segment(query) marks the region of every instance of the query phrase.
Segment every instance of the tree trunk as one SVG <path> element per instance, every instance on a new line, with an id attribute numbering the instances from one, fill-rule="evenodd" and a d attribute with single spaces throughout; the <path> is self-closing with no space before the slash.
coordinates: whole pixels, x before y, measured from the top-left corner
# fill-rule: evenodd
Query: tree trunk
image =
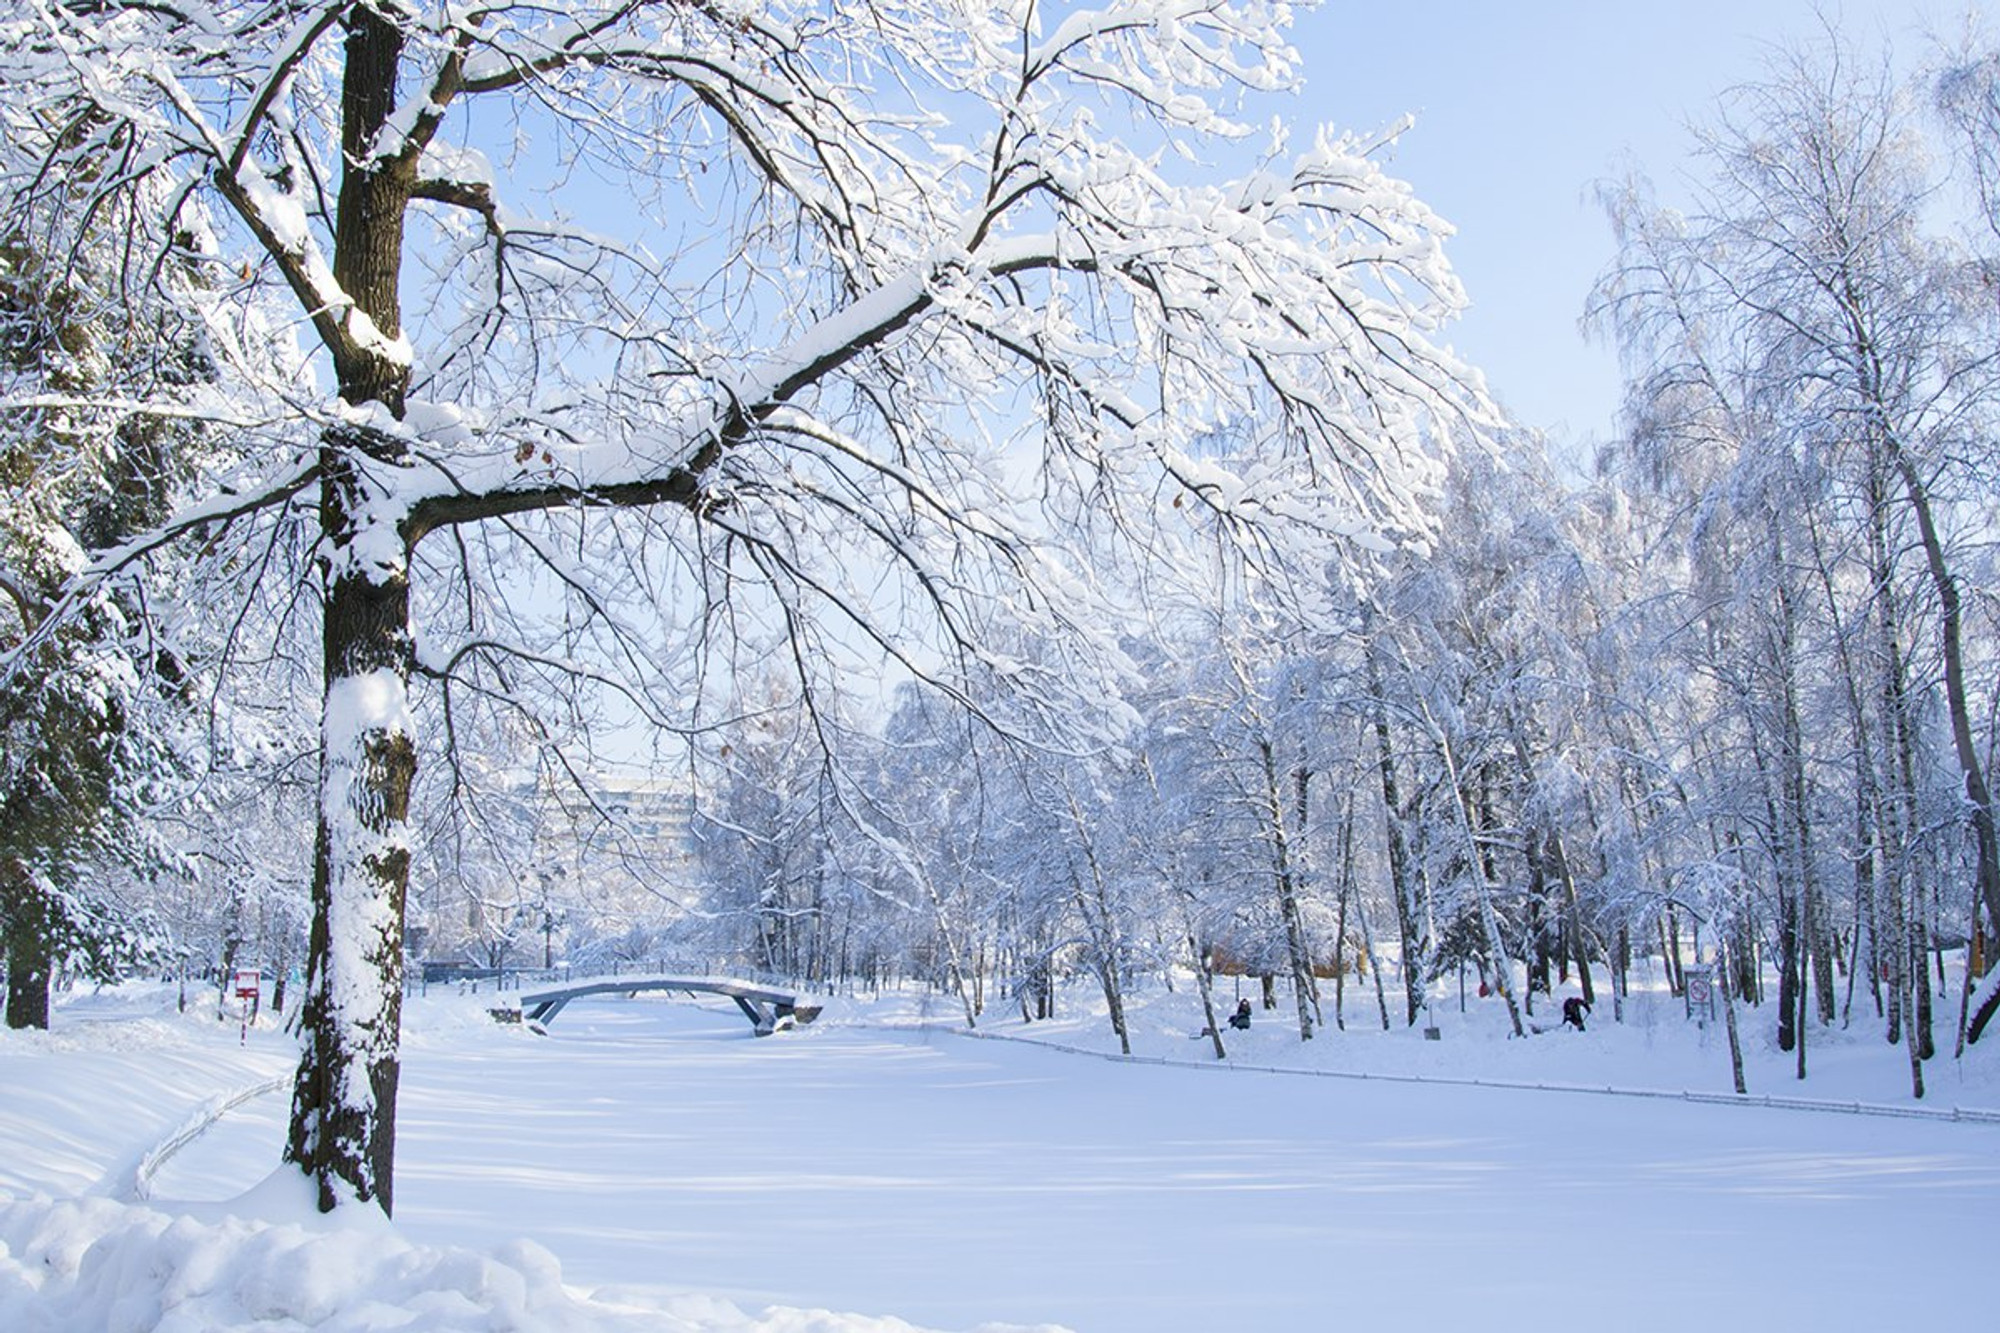
<path id="1" fill-rule="evenodd" d="M 1928 929 L 1920 911 L 1912 922 L 1910 972 L 1914 1005 L 1912 1020 L 1912 1044 L 1919 1060 L 1929 1060 L 1935 1053 L 1933 1019 L 1934 995 L 1927 968 L 1925 956 L 1928 946 Z"/>
<path id="2" fill-rule="evenodd" d="M 1621 924 L 1618 931 L 1615 957 L 1612 964 L 1613 972 L 1614 1020 L 1622 1024 L 1624 1020 L 1624 1005 L 1629 992 L 1629 975 L 1632 953 L 1629 925 Z"/>
<path id="3" fill-rule="evenodd" d="M 1908 963 L 1910 954 L 1908 920 L 1899 877 L 1892 872 L 1885 896 L 1883 912 L 1888 928 L 1884 947 L 1882 951 L 1888 994 L 1888 1009 L 1885 1033 L 1887 1042 L 1892 1045 L 1900 1044 L 1903 1039 Z"/>
<path id="4" fill-rule="evenodd" d="M 1465 845 L 1468 873 L 1473 878 L 1478 913 L 1486 945 L 1495 963 L 1494 985 L 1506 1004 L 1513 1036 L 1525 1036 L 1522 1016 L 1511 985 L 1511 966 L 1493 907 L 1484 859 L 1473 825 L 1465 791 L 1449 736 L 1442 727 L 1436 727 L 1436 735 Z"/>
<path id="5" fill-rule="evenodd" d="M 1996 829 L 1992 799 L 1973 732 L 1973 720 L 1965 681 L 1961 605 L 1957 582 L 1948 565 L 1942 539 L 1934 520 L 1927 489 L 1914 464 L 1892 438 L 1892 456 L 1916 519 L 1929 573 L 1940 604 L 1946 696 L 1954 747 L 1961 769 L 1966 806 L 1976 852 L 1978 886 L 1989 923 L 2000 930 L 2000 834 Z M 2000 1007 L 2000 988 L 1989 988 L 1985 1000 L 1977 1007 L 1967 1031 L 1967 1040 L 1976 1042 Z"/>
<path id="6" fill-rule="evenodd" d="M 1596 998 L 1579 898 L 1573 874 L 1560 835 L 1553 835 L 1549 843 L 1550 856 L 1563 886 L 1568 937 L 1577 973 L 1582 999 L 1587 1006 L 1595 1006 Z"/>
<path id="7" fill-rule="evenodd" d="M 1880 804 L 1876 760 L 1865 706 L 1862 673 L 1855 663 L 1839 591 L 1814 511 L 1808 506 L 1804 512 L 1805 524 L 1825 605 L 1849 716 L 1854 760 L 1854 843 L 1848 854 L 1854 877 L 1852 929 L 1846 991 L 1840 1006 L 1843 1030 L 1850 1024 L 1857 966 L 1862 960 L 1864 932 L 1870 937 L 1869 953 L 1873 953 L 1871 906 L 1874 893 L 1876 815 Z M 1827 948 L 1823 939 L 1819 943 L 1826 970 L 1822 975 L 1822 1022 L 1831 1022 L 1834 1009 L 1830 974 L 1838 953 L 1837 947 Z M 1886 573 L 1877 565 L 1876 593 L 1886 607 L 1889 592 Z M 1818 929 L 1822 936 L 1827 932 L 1827 911 L 1822 907 Z M 1873 506 L 1879 518 L 1880 504 Z"/>
<path id="8" fill-rule="evenodd" d="M 1363 934 L 1363 944 L 1368 967 L 1372 976 L 1383 1030 L 1389 1032 L 1391 1025 L 1390 1014 L 1387 1005 L 1382 969 L 1375 950 L 1372 930 L 1365 903 L 1357 897 L 1356 908 Z"/>
<path id="9" fill-rule="evenodd" d="M 50 989 L 54 966 L 45 898 L 24 864 L 10 856 L 0 866 L 0 919 L 5 922 L 5 935 L 0 941 L 7 958 L 6 1026 L 13 1030 L 50 1028 Z"/>
<path id="10" fill-rule="evenodd" d="M 1396 908 L 1406 1005 L 1406 1024 L 1414 1026 L 1423 1007 L 1428 937 L 1422 933 L 1416 898 L 1415 869 L 1402 819 L 1402 808 L 1380 666 L 1375 654 L 1375 631 L 1373 611 L 1364 599 L 1362 611 L 1368 684 L 1375 700 L 1371 718 L 1383 804 L 1392 895 Z"/>
<path id="11" fill-rule="evenodd" d="M 1334 955 L 1335 1019 L 1337 1030 L 1345 1031 L 1344 1004 L 1345 976 L 1347 969 L 1346 931 L 1348 906 L 1352 888 L 1352 829 L 1351 818 L 1344 818 L 1342 828 L 1342 866 L 1336 898 L 1335 941 Z"/>
<path id="12" fill-rule="evenodd" d="M 1853 930 L 1846 995 L 1843 1000 L 1842 1027 L 1846 1028 L 1851 1021 L 1853 997 L 1858 972 L 1866 971 L 1879 1018 L 1883 1013 L 1882 997 L 1878 979 L 1877 936 L 1875 925 L 1875 865 L 1877 849 L 1874 833 L 1877 822 L 1876 808 L 1880 803 L 1871 796 L 1864 772 L 1872 767 L 1865 754 L 1859 757 L 1856 797 L 1856 845 L 1853 855 L 1855 880 Z"/>
<path id="13" fill-rule="evenodd" d="M 1101 911 L 1093 911 L 1081 879 L 1072 872 L 1072 884 L 1076 904 L 1091 937 L 1094 967 L 1107 1003 L 1108 1020 L 1124 1054 L 1131 1053 L 1124 1015 L 1116 942 L 1110 930 L 1110 924 Z"/>
<path id="14" fill-rule="evenodd" d="M 1124 1015 L 1115 941 L 1110 932 L 1109 923 L 1089 905 L 1081 879 L 1072 873 L 1072 882 L 1076 903 L 1092 939 L 1094 968 L 1107 1003 L 1108 1019 L 1124 1055 L 1132 1054 Z"/>
<path id="15" fill-rule="evenodd" d="M 1835 967 L 1839 952 L 1838 942 L 1830 921 L 1826 892 L 1816 886 L 1812 898 L 1812 908 L 1809 920 L 1812 949 L 1814 986 L 1818 1018 L 1822 1026 L 1831 1026 L 1837 1012 L 1838 1000 Z"/>
<path id="16" fill-rule="evenodd" d="M 1684 966 L 1680 951 L 1680 932 L 1678 914 L 1670 905 L 1659 919 L 1663 961 L 1671 995 L 1678 997 L 1685 993 Z"/>
<path id="17" fill-rule="evenodd" d="M 10 1029 L 48 1029 L 50 1025 L 50 981 L 52 973 L 52 961 L 41 941 L 34 939 L 32 931 L 10 931 L 7 950 L 7 988 L 6 1021 Z"/>
<path id="18" fill-rule="evenodd" d="M 1191 930 L 1186 937 L 1196 977 L 1206 1025 L 1204 1031 L 1211 1041 L 1215 1056 L 1219 1060 L 1226 1059 L 1227 1054 L 1214 1007 L 1212 995 L 1212 978 L 1202 954 L 1195 934 Z"/>
<path id="19" fill-rule="evenodd" d="M 1780 960 L 1778 1004 L 1778 1040 L 1781 1051 L 1792 1052 L 1798 1041 L 1797 1019 L 1803 1008 L 1797 997 L 1800 989 L 1799 937 L 1800 931 L 1796 896 L 1781 890 L 1778 902 L 1778 917 Z"/>
<path id="20" fill-rule="evenodd" d="M 1288 962 L 1294 991 L 1301 1041 L 1310 1041 L 1314 1034 L 1315 986 L 1299 903 L 1272 742 L 1265 738 L 1258 743 L 1266 787 L 1264 805 L 1274 865 L 1274 877 L 1280 914 L 1286 933 Z"/>
<path id="21" fill-rule="evenodd" d="M 303 1044 L 285 1156 L 316 1181 L 322 1211 L 349 1201 L 371 1201 L 391 1213 L 399 1057 L 404 915 L 410 862 L 408 811 L 417 758 L 408 708 L 408 684 L 413 658 L 409 613 L 407 516 L 385 499 L 387 476 L 404 458 L 401 441 L 360 424 L 342 424 L 322 434 L 320 511 L 324 589 L 320 789 L 312 894 L 314 910 L 299 1024 Z M 334 229 L 333 277 L 353 308 L 313 312 L 332 355 L 341 398 L 355 408 L 379 407 L 400 420 L 411 367 L 393 351 L 401 336 L 400 287 L 404 224 L 415 176 L 415 158 L 379 159 L 373 149 L 397 102 L 403 39 L 397 20 L 361 5 L 346 16 L 342 109 L 343 170 Z"/>
<path id="22" fill-rule="evenodd" d="M 1800 1080 L 1807 1078 L 1808 1015 L 1807 1011 L 1809 1000 L 1803 941 L 1807 913 L 1802 906 L 1796 914 L 1795 932 L 1800 938 L 1796 947 L 1794 990 L 1796 1012 L 1793 1021 L 1796 1061 L 1796 1077 Z"/>
<path id="23" fill-rule="evenodd" d="M 320 807 L 312 894 L 314 911 L 300 1021 L 303 1045 L 286 1156 L 318 1182 L 321 1209 L 330 1210 L 346 1199 L 377 1202 L 386 1214 L 392 1210 L 396 1096 L 398 1081 L 404 911 L 410 860 L 407 820 L 416 756 L 406 699 L 411 660 L 406 554 L 399 534 L 366 516 L 366 489 L 356 457 L 367 453 L 347 432 L 329 432 L 321 509 L 331 555 L 324 615 L 325 654 Z"/>
<path id="24" fill-rule="evenodd" d="M 1730 950 L 1725 946 L 1718 953 L 1716 971 L 1724 1009 L 1726 1031 L 1730 1050 L 1733 1085 L 1736 1093 L 1743 1096 L 1747 1091 L 1738 1024 L 1734 1006 L 1734 988 L 1731 983 L 1732 958 Z M 1719 942 L 1728 939 L 1727 929 L 1718 933 Z"/>
<path id="25" fill-rule="evenodd" d="M 0 924 L 6 932 L 0 936 L 0 947 L 7 953 L 7 1026 L 11 1028 L 49 1029 L 49 979 L 55 975 L 55 959 L 49 945 L 48 905 L 25 862 L 16 856 L 0 857 Z"/>
<path id="26" fill-rule="evenodd" d="M 1070 817 L 1090 878 L 1088 897 L 1084 882 L 1072 863 L 1071 874 L 1076 904 L 1091 935 L 1100 979 L 1107 1003 L 1110 1022 L 1119 1040 L 1122 1053 L 1129 1055 L 1131 1051 L 1123 1007 L 1119 965 L 1121 950 L 1118 927 L 1105 878 L 1091 840 L 1089 828 L 1074 795 L 1072 791 L 1066 795 Z"/>
<path id="27" fill-rule="evenodd" d="M 1922 1041 L 1919 1036 L 1918 1024 L 1913 1022 L 1908 1026 L 1906 1047 L 1908 1054 L 1913 1099 L 1920 1100 L 1925 1096 Z M 1920 988 L 1925 986 L 1925 981 L 1920 972 L 1916 983 Z"/>
<path id="28" fill-rule="evenodd" d="M 1524 855 L 1528 878 L 1525 912 L 1528 999 L 1531 1006 L 1534 993 L 1552 994 L 1552 954 L 1548 938 L 1550 928 L 1546 903 L 1548 880 L 1543 861 L 1539 832 L 1530 825 L 1524 832 Z"/>
<path id="29" fill-rule="evenodd" d="M 1779 950 L 1778 1039 L 1781 1051 L 1793 1052 L 1798 1040 L 1796 1024 L 1802 1008 L 1797 998 L 1802 976 L 1800 911 L 1789 826 L 1780 808 L 1780 788 L 1770 769 L 1770 764 L 1753 732 L 1750 744 L 1764 798 L 1776 901 L 1776 924 Z"/>
<path id="30" fill-rule="evenodd" d="M 1362 958 L 1372 979 L 1379 1010 L 1382 1030 L 1389 1031 L 1391 1024 L 1381 967 L 1375 948 L 1372 929 L 1363 895 L 1354 880 L 1353 805 L 1350 800 L 1345 806 L 1342 843 L 1343 881 L 1343 904 L 1351 897 L 1362 935 Z"/>
<path id="31" fill-rule="evenodd" d="M 230 890 L 221 952 L 216 1015 L 218 1023 L 226 1019 L 234 971 L 238 964 L 244 943 L 243 922 L 246 906 L 243 886 L 240 877 Z"/>

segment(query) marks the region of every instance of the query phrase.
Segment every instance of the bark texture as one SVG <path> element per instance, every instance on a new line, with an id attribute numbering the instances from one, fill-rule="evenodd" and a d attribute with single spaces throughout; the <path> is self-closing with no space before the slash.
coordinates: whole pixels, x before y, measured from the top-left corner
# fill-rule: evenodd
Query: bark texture
<path id="1" fill-rule="evenodd" d="M 361 427 L 338 427 L 322 436 L 320 514 L 325 567 L 320 813 L 315 846 L 312 925 L 300 1022 L 303 1044 L 285 1156 L 315 1181 L 323 1211 L 351 1199 L 392 1211 L 404 919 L 410 859 L 406 825 L 417 758 L 406 699 L 413 657 L 409 620 L 407 517 L 384 502 L 382 478 L 402 461 L 397 441 Z M 364 6 L 347 15 L 342 143 L 345 163 L 335 228 L 334 278 L 354 304 L 337 318 L 328 341 L 344 402 L 402 415 L 410 365 L 392 351 L 401 332 L 399 289 L 404 228 L 414 174 L 414 157 L 372 158 L 368 156 L 395 104 L 404 37 L 395 22 Z"/>

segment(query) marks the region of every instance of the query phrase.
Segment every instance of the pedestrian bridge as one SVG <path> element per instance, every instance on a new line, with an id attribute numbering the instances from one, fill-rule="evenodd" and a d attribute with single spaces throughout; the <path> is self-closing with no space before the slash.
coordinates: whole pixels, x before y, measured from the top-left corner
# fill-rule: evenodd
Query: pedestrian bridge
<path id="1" fill-rule="evenodd" d="M 803 1003 L 796 992 L 733 979 L 683 976 L 634 976 L 573 983 L 520 996 L 521 1019 L 538 1030 L 544 1030 L 568 1004 L 578 999 L 611 994 L 631 995 L 646 992 L 712 993 L 730 997 L 752 1023 L 755 1034 L 761 1036 L 789 1027 L 810 1022 L 821 1013 L 821 1005 Z"/>

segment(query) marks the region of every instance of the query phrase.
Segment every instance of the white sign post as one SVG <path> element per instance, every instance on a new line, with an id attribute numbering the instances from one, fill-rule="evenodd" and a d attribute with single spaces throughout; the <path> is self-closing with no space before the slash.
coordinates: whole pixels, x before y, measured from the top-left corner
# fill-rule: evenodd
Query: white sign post
<path id="1" fill-rule="evenodd" d="M 1714 969 L 1712 964 L 1684 967 L 1684 998 L 1687 1014 L 1704 1028 L 1714 1013 Z"/>

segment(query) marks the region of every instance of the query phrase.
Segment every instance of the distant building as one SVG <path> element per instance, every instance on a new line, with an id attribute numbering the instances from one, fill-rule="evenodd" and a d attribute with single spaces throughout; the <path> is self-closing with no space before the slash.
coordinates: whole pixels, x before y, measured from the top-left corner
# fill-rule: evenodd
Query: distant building
<path id="1" fill-rule="evenodd" d="M 691 855 L 695 795 L 683 781 L 645 777 L 606 777 L 599 780 L 598 799 L 628 837 L 666 860 L 679 860 Z"/>
<path id="2" fill-rule="evenodd" d="M 566 940 L 602 938 L 602 921 L 645 922 L 660 912 L 659 883 L 677 884 L 691 867 L 694 797 L 687 782 L 615 772 L 596 776 L 585 801 L 575 788 L 552 790 L 531 778 L 502 783 L 488 809 L 503 818 L 488 820 L 489 842 L 449 842 L 439 849 L 447 859 L 432 863 L 413 886 L 420 909 L 405 945 L 419 975 L 443 976 L 538 965 Z"/>

